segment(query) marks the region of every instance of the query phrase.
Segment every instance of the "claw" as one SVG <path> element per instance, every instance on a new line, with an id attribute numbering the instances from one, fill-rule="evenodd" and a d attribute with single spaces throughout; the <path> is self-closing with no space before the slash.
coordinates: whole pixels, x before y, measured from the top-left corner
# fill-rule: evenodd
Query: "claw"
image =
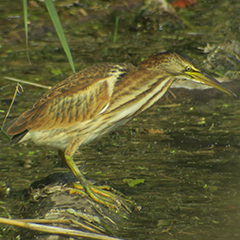
<path id="1" fill-rule="evenodd" d="M 74 189 L 71 190 L 70 193 L 76 193 L 82 195 L 84 194 L 89 196 L 90 197 L 96 202 L 103 205 L 107 206 L 108 208 L 115 209 L 118 211 L 122 209 L 128 213 L 132 212 L 128 205 L 121 199 L 121 196 L 119 196 L 110 192 L 110 190 L 113 191 L 112 187 L 106 186 L 94 186 L 88 182 L 87 186 L 84 189 L 81 184 L 77 183 L 73 183 Z M 127 201 L 131 202 L 130 200 Z"/>

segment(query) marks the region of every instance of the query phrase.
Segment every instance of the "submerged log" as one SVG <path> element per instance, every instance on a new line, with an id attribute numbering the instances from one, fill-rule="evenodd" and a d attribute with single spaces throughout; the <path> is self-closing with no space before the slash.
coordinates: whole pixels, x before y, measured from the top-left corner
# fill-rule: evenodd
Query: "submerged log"
<path id="1" fill-rule="evenodd" d="M 119 230 L 126 226 L 130 212 L 125 209 L 109 209 L 104 206 L 98 204 L 88 197 L 86 193 L 82 192 L 82 194 L 69 193 L 74 189 L 68 186 L 70 183 L 76 181 L 75 177 L 70 173 L 54 173 L 46 178 L 31 185 L 25 198 L 24 206 L 21 211 L 23 218 L 32 220 L 29 222 L 40 222 L 36 219 L 41 219 L 41 223 L 49 224 L 47 226 L 55 226 L 67 229 L 79 230 L 90 233 L 101 234 L 106 234 L 112 236 L 116 236 Z M 53 234 L 49 234 L 33 231 L 29 231 L 23 230 L 20 234 L 23 239 L 39 239 L 43 240 L 70 239 L 69 237 Z M 123 201 L 127 201 L 122 196 L 118 196 Z"/>

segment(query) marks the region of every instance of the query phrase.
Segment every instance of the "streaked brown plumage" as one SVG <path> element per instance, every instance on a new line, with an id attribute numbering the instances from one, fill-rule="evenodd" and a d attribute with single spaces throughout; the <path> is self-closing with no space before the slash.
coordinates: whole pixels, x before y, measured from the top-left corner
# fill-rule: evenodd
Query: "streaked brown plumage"
<path id="1" fill-rule="evenodd" d="M 171 53 L 160 53 L 151 56 L 135 67 L 130 64 L 99 64 L 86 69 L 77 73 L 58 84 L 50 90 L 28 110 L 18 118 L 6 124 L 4 129 L 8 134 L 12 136 L 12 145 L 30 140 L 39 145 L 47 145 L 59 149 L 62 156 L 85 189 L 87 193 L 96 200 L 109 206 L 114 206 L 112 200 L 108 200 L 104 197 L 92 192 L 93 188 L 85 179 L 74 162 L 72 157 L 77 149 L 82 145 L 86 144 L 98 137 L 107 133 L 115 128 L 124 124 L 134 116 L 149 108 L 161 98 L 175 80 L 191 80 L 212 86 L 226 93 L 234 95 L 230 90 L 223 86 L 213 78 L 205 74 L 196 64 L 193 60 L 185 56 L 173 52 Z"/>

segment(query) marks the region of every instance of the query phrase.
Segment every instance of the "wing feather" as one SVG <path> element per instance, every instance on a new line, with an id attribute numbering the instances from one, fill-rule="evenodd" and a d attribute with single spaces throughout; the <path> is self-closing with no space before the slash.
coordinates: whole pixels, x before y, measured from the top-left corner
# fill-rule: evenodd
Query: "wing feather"
<path id="1" fill-rule="evenodd" d="M 19 118 L 7 124 L 4 129 L 10 135 L 17 135 L 32 130 L 42 131 L 60 128 L 69 128 L 77 123 L 86 121 L 95 117 L 105 111 L 107 108 L 112 95 L 115 83 L 128 72 L 133 69 L 133 65 L 122 64 L 118 65 L 112 64 L 100 64 L 76 73 L 58 84 L 50 90 L 29 109 L 19 116 Z"/>

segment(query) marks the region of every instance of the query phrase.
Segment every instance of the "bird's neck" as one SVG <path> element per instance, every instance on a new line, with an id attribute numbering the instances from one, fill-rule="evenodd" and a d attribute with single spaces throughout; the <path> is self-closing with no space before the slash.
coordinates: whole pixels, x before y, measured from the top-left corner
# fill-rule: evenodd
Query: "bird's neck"
<path id="1" fill-rule="evenodd" d="M 111 110 L 118 108 L 125 112 L 125 108 L 128 116 L 131 112 L 133 116 L 134 115 L 138 114 L 144 111 L 149 108 L 161 98 L 169 88 L 174 80 L 173 78 L 161 72 L 155 73 L 155 72 L 142 69 L 143 70 L 136 69 L 121 79 L 115 84 L 115 88 L 112 97 L 112 104 L 109 105 Z"/>

